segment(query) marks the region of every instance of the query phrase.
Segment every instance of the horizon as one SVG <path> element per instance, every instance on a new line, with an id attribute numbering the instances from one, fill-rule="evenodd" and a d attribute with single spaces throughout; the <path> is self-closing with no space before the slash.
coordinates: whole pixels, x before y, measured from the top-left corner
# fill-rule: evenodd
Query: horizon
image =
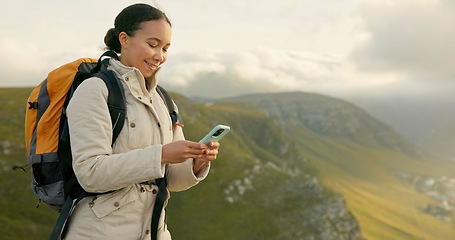
<path id="1" fill-rule="evenodd" d="M 390 1 L 386 0 L 326 0 L 318 2 L 280 1 L 252 1 L 241 3 L 232 3 L 219 0 L 208 3 L 203 1 L 183 2 L 185 1 L 143 1 L 164 10 L 173 23 L 172 46 L 169 53 L 169 60 L 162 66 L 161 83 L 171 89 L 189 90 L 208 81 L 225 86 L 225 92 L 235 94 L 239 87 L 225 81 L 234 81 L 254 91 L 269 92 L 276 90 L 298 90 L 338 96 L 366 95 L 379 97 L 386 96 L 428 97 L 448 97 L 455 93 L 451 79 L 455 76 L 454 64 L 449 60 L 455 51 L 451 46 L 455 39 L 455 34 L 452 30 L 455 24 L 455 4 L 447 0 Z M 90 5 L 72 2 L 61 2 L 57 5 L 51 0 L 24 4 L 20 1 L 15 1 L 2 8 L 0 17 L 5 35 L 1 40 L 0 48 L 4 56 L 0 61 L 0 87 L 11 86 L 33 86 L 41 82 L 49 71 L 65 63 L 81 57 L 99 57 L 104 46 L 102 41 L 106 31 L 113 26 L 113 18 L 126 6 L 136 1 L 125 0 L 113 3 L 103 0 Z M 83 9 L 88 18 L 79 18 Z M 205 79 L 214 73 L 217 79 Z M 99 14 L 99 9 L 103 9 L 103 15 Z M 95 15 L 98 21 L 91 21 Z"/>

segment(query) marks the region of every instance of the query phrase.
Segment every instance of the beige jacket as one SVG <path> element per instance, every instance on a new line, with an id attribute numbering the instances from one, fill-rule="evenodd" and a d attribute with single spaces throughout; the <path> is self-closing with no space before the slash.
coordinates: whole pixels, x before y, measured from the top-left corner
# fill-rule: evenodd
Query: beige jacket
<path id="1" fill-rule="evenodd" d="M 97 78 L 88 79 L 81 84 L 74 93 L 67 110 L 73 156 L 73 167 L 76 175 L 82 187 L 89 192 L 97 192 L 101 193 L 116 190 L 116 192 L 85 198 L 77 205 L 72 213 L 67 235 L 65 239 L 71 240 L 92 239 L 150 239 L 150 225 L 153 206 L 156 196 L 157 186 L 141 183 L 163 177 L 165 168 L 161 163 L 162 145 L 173 141 L 185 139 L 181 127 L 173 127 L 168 111 L 163 101 L 156 91 L 157 80 L 153 78 L 145 83 L 144 79 L 139 70 L 122 65 L 119 61 L 111 59 L 109 68 L 114 70 L 122 80 L 126 99 L 127 115 L 123 128 L 113 147 L 111 147 L 112 129 L 110 117 L 106 103 L 108 92 L 107 88 L 102 80 Z M 189 159 L 183 163 L 169 165 L 167 176 L 169 191 L 183 191 L 195 185 L 207 176 L 209 170 L 209 166 L 199 176 L 195 176 L 192 170 L 193 161 Z M 172 239 L 164 221 L 164 212 L 160 218 L 159 234 L 160 240 Z M 152 90 L 148 91 L 145 84 Z"/>

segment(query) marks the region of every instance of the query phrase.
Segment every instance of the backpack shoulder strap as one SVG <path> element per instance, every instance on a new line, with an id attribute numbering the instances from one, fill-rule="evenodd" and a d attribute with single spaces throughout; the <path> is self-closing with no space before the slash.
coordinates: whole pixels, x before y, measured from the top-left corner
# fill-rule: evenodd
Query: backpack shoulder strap
<path id="1" fill-rule="evenodd" d="M 98 58 L 97 64 L 91 71 L 92 74 L 97 73 L 104 69 L 108 66 L 109 58 L 113 58 L 119 60 L 119 58 L 117 54 L 114 51 L 110 50 L 105 52 Z"/>
<path id="2" fill-rule="evenodd" d="M 112 141 L 113 145 L 123 127 L 126 116 L 126 107 L 124 93 L 121 84 L 118 79 L 115 75 L 111 70 L 103 70 L 98 73 L 94 76 L 98 77 L 104 81 L 108 89 L 108 97 L 107 102 L 110 114 L 112 125 L 113 132 Z"/>
<path id="3" fill-rule="evenodd" d="M 113 132 L 112 141 L 112 145 L 113 145 L 123 127 L 124 122 L 126 117 L 126 106 L 124 93 L 123 88 L 118 78 L 113 71 L 107 69 L 109 62 L 109 58 L 119 59 L 117 54 L 112 51 L 106 51 L 98 59 L 96 67 L 92 69 L 92 74 L 97 77 L 104 81 L 108 89 L 108 97 L 107 102 L 110 114 L 112 125 Z"/>
<path id="4" fill-rule="evenodd" d="M 176 125 L 183 126 L 183 120 L 180 115 L 180 114 L 175 111 L 175 109 L 173 101 L 169 94 L 162 86 L 158 85 L 157 84 L 156 90 L 160 96 L 163 100 L 168 109 L 172 121 L 172 125 Z"/>

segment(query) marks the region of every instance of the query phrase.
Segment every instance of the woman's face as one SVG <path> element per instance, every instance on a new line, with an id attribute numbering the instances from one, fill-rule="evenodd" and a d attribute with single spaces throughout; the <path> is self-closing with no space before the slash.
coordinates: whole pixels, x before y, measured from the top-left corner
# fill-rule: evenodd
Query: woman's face
<path id="1" fill-rule="evenodd" d="M 145 78 L 150 78 L 167 59 L 167 51 L 170 46 L 171 34 L 171 28 L 165 19 L 157 20 L 142 22 L 140 30 L 139 28 L 132 36 L 128 36 L 124 31 L 119 34 L 119 39 L 122 46 L 121 53 L 121 61 L 124 65 L 137 68 Z"/>

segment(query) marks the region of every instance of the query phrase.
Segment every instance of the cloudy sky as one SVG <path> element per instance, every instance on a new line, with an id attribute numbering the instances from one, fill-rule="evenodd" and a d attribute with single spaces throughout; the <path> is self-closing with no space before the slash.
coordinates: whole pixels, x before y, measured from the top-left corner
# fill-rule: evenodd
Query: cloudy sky
<path id="1" fill-rule="evenodd" d="M 362 95 L 367 96 L 401 95 L 448 98 L 455 89 L 453 78 L 455 74 L 455 2 L 451 0 L 284 0 L 277 1 L 263 0 L 232 1 L 218 0 L 171 0 L 146 1 L 166 11 L 173 24 L 172 44 L 168 61 L 163 65 L 160 80 L 162 85 L 188 95 L 223 96 L 249 92 L 298 90 L 340 96 Z M 96 57 L 102 52 L 104 35 L 113 25 L 114 18 L 124 7 L 136 1 L 85 0 L 71 1 L 58 1 L 48 0 L 34 1 L 16 0 L 3 3 L 0 12 L 0 28 L 2 33 L 0 39 L 0 87 L 36 85 L 45 77 L 46 73 L 62 64 L 80 57 Z"/>

